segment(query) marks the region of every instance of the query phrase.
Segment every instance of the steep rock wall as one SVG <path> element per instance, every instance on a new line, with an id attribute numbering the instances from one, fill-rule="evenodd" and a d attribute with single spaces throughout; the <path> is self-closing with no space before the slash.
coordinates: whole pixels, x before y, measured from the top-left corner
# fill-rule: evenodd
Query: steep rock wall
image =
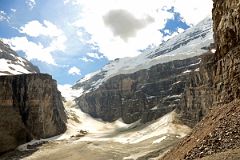
<path id="1" fill-rule="evenodd" d="M 232 154 L 233 149 L 240 149 L 240 125 L 239 121 L 240 113 L 240 104 L 239 100 L 240 96 L 240 54 L 240 13 L 240 0 L 213 0 L 214 4 L 213 13 L 214 37 L 217 49 L 211 66 L 212 70 L 212 92 L 214 93 L 212 97 L 213 101 L 212 104 L 213 108 L 208 114 L 195 128 L 191 134 L 170 152 L 161 159 L 165 160 L 174 159 L 190 159 L 188 160 L 196 159 L 208 156 L 208 159 L 214 159 L 210 157 L 216 153 L 228 151 L 227 159 L 239 159 L 236 154 Z"/>
<path id="2" fill-rule="evenodd" d="M 57 89 L 56 81 L 51 78 L 51 76 L 43 74 L 30 74 L 28 75 L 0 76 L 0 84 L 1 88 L 0 93 L 0 147 L 0 153 L 13 149 L 20 144 L 24 143 L 32 139 L 46 138 L 57 135 L 64 132 L 66 129 L 65 121 L 66 123 L 66 117 L 64 109 L 61 98 L 61 94 Z"/>
<path id="3" fill-rule="evenodd" d="M 240 54 L 239 56 L 240 50 L 240 18 L 240 0 L 225 1 L 221 0 L 220 1 L 214 0 L 213 17 L 214 33 L 214 37 L 216 44 L 217 50 L 215 56 L 215 63 L 216 67 L 214 71 L 215 73 L 214 77 L 214 81 L 215 87 L 217 91 L 217 97 L 216 101 L 220 103 L 229 103 L 235 99 L 240 97 L 240 90 L 239 86 L 240 82 Z"/>
<path id="4" fill-rule="evenodd" d="M 200 57 L 194 57 L 183 60 L 178 60 L 156 65 L 148 69 L 139 71 L 132 74 L 119 75 L 112 78 L 107 81 L 96 90 L 92 92 L 86 93 L 76 100 L 81 109 L 85 112 L 96 118 L 100 118 L 106 121 L 113 121 L 122 118 L 125 123 L 131 123 L 141 119 L 142 122 L 147 122 L 156 119 L 173 110 L 179 106 L 181 97 L 185 87 L 188 78 L 191 73 L 198 68 L 200 61 Z"/>
<path id="5" fill-rule="evenodd" d="M 191 73 L 188 78 L 186 85 L 180 104 L 177 108 L 176 110 L 182 122 L 189 126 L 193 127 L 208 113 L 209 109 L 211 109 L 216 98 L 215 97 L 215 91 L 213 87 L 213 82 L 214 54 L 209 52 L 208 54 L 205 54 L 201 56 L 201 62 L 199 66 L 199 70 L 196 71 Z"/>

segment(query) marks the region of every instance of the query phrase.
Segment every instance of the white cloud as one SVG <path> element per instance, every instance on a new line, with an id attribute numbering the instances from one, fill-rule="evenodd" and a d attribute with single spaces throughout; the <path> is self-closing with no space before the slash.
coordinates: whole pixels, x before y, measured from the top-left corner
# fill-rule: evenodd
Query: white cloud
<path id="1" fill-rule="evenodd" d="M 98 59 L 105 58 L 103 56 L 98 54 L 99 53 L 87 53 L 88 56 L 92 58 Z"/>
<path id="2" fill-rule="evenodd" d="M 25 2 L 31 11 L 35 6 L 36 4 L 36 1 L 34 0 L 26 0 Z"/>
<path id="3" fill-rule="evenodd" d="M 70 75 L 81 75 L 80 69 L 74 66 L 75 67 L 70 68 L 68 72 Z"/>
<path id="4" fill-rule="evenodd" d="M 3 21 L 9 21 L 9 18 L 5 12 L 0 10 L 0 22 Z"/>
<path id="5" fill-rule="evenodd" d="M 79 59 L 83 61 L 86 62 L 93 62 L 93 60 L 86 57 L 83 57 Z"/>
<path id="6" fill-rule="evenodd" d="M 71 0 L 64 0 L 64 4 L 68 4 L 70 1 Z"/>
<path id="7" fill-rule="evenodd" d="M 184 32 L 184 29 L 180 28 L 179 27 L 177 31 L 179 32 L 177 33 L 180 33 Z"/>
<path id="8" fill-rule="evenodd" d="M 180 28 L 177 28 L 177 31 L 172 33 L 171 35 L 167 35 L 162 39 L 165 41 L 166 41 L 179 34 L 180 33 L 184 32 L 184 29 Z M 168 30 L 163 31 L 168 34 L 169 34 L 171 33 L 167 31 L 170 31 Z"/>
<path id="9" fill-rule="evenodd" d="M 53 58 L 51 53 L 55 51 L 62 51 L 64 52 L 66 48 L 65 44 L 67 40 L 67 39 L 63 31 L 57 27 L 57 26 L 50 22 L 45 20 L 42 25 L 39 21 L 33 21 L 29 22 L 22 27 L 20 28 L 19 32 L 27 35 L 31 37 L 42 37 L 40 36 L 48 37 L 51 41 L 49 45 L 45 47 L 40 43 L 37 43 L 30 41 L 25 37 L 16 37 L 9 39 L 5 39 L 6 43 L 8 43 L 13 49 L 18 51 L 22 51 L 26 53 L 26 58 L 29 60 L 36 59 L 40 61 L 47 62 L 45 63 L 56 65 L 56 63 Z"/>
<path id="10" fill-rule="evenodd" d="M 4 43 L 6 43 L 10 45 L 12 49 L 16 50 L 17 51 L 21 51 L 25 52 L 26 56 L 27 59 L 29 60 L 36 59 L 40 61 L 47 62 L 45 63 L 54 64 L 55 66 L 55 62 L 51 54 L 50 55 L 51 49 L 52 48 L 44 48 L 40 43 L 38 44 L 35 43 L 30 41 L 25 37 L 13 37 L 15 38 L 7 39 L 3 39 Z"/>
<path id="11" fill-rule="evenodd" d="M 150 46 L 160 44 L 165 37 L 158 31 L 164 28 L 167 20 L 172 19 L 174 15 L 167 10 L 171 9 L 174 6 L 175 11 L 179 12 L 188 25 L 196 24 L 211 12 L 212 0 L 204 0 L 200 1 L 192 0 L 150 0 L 130 0 L 105 0 L 104 2 L 97 0 L 66 0 L 66 3 L 70 3 L 73 5 L 79 5 L 81 11 L 78 16 L 80 17 L 72 25 L 78 28 L 84 28 L 91 36 L 89 43 L 95 43 L 99 47 L 99 51 L 104 54 L 107 58 L 112 59 L 130 56 L 135 56 L 139 54 L 139 50 L 144 49 Z M 135 22 L 137 22 L 133 24 L 129 22 L 129 18 Z M 122 23 L 118 25 L 120 19 Z M 151 21 L 146 20 L 150 17 Z M 145 19 L 147 23 L 143 23 Z M 83 36 L 79 32 L 78 35 Z"/>
<path id="12" fill-rule="evenodd" d="M 11 7 L 11 10 L 14 14 L 17 10 L 13 8 L 12 9 Z"/>
<path id="13" fill-rule="evenodd" d="M 170 30 L 169 29 L 165 29 L 167 30 L 164 30 L 165 35 L 166 34 L 170 34 Z"/>
<path id="14" fill-rule="evenodd" d="M 173 4 L 177 12 L 179 12 L 183 18 L 184 18 L 187 23 L 191 25 L 191 24 L 195 25 L 199 22 L 206 17 L 206 16 L 211 14 L 211 10 L 213 5 L 211 4 L 213 3 L 212 0 L 203 0 L 199 1 L 195 0 L 176 0 Z"/>
<path id="15" fill-rule="evenodd" d="M 36 20 L 34 20 L 29 22 L 20 28 L 20 32 L 28 35 L 34 37 L 42 36 L 57 37 L 62 35 L 63 34 L 62 30 L 61 30 L 55 25 L 49 21 L 45 20 L 44 19 L 43 24 Z"/>
<path id="16" fill-rule="evenodd" d="M 42 25 L 39 21 L 34 20 L 29 22 L 20 28 L 20 32 L 23 33 L 27 34 L 28 36 L 35 37 L 44 36 L 48 37 L 52 39 L 52 41 L 49 47 L 51 51 L 57 50 L 64 51 L 66 48 L 65 43 L 67 40 L 66 36 L 65 36 L 64 32 L 55 25 L 49 21 L 44 20 Z"/>

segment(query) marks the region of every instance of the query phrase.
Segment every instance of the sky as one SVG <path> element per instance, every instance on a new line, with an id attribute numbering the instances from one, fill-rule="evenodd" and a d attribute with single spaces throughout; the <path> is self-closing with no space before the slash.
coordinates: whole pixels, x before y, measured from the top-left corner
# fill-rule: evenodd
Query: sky
<path id="1" fill-rule="evenodd" d="M 145 50 L 158 45 L 188 28 L 195 25 L 211 13 L 212 5 L 212 0 L 115 0 L 0 0 L 0 38 L 21 56 L 24 57 L 39 67 L 41 72 L 50 74 L 62 85 L 74 83 L 88 73 L 98 70 L 110 61 L 119 58 L 136 56 Z"/>

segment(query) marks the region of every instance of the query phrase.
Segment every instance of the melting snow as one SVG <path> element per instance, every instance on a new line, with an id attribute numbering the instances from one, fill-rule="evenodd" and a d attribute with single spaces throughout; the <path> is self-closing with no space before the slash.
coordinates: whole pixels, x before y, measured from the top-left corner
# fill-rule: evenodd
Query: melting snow
<path id="1" fill-rule="evenodd" d="M 183 125 L 177 124 L 174 123 L 176 114 L 172 112 L 155 121 L 145 124 L 141 124 L 138 122 L 136 122 L 132 124 L 125 124 L 121 121 L 117 121 L 113 123 L 106 123 L 100 122 L 102 123 L 100 129 L 99 124 L 95 125 L 94 122 L 89 123 L 91 124 L 86 124 L 88 128 L 98 127 L 94 132 L 98 134 L 89 134 L 79 140 L 84 141 L 105 141 L 110 140 L 121 143 L 125 144 L 126 143 L 138 143 L 140 142 L 154 137 L 163 136 L 167 134 L 175 134 L 182 138 L 183 137 L 188 134 L 191 130 L 189 127 Z M 105 135 L 110 135 L 113 134 L 114 136 L 110 138 L 109 137 Z"/>

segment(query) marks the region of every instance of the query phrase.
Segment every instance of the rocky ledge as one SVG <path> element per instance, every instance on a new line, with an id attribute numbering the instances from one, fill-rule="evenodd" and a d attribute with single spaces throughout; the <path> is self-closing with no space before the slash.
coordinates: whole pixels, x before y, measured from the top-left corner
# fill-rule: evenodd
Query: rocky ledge
<path id="1" fill-rule="evenodd" d="M 19 145 L 27 142 L 33 139 L 47 138 L 53 136 L 63 133 L 66 129 L 66 116 L 62 102 L 61 95 L 57 88 L 56 82 L 51 76 L 44 74 L 27 74 L 23 75 L 5 76 L 0 76 L 0 124 L 0 154 L 14 149 Z"/>

